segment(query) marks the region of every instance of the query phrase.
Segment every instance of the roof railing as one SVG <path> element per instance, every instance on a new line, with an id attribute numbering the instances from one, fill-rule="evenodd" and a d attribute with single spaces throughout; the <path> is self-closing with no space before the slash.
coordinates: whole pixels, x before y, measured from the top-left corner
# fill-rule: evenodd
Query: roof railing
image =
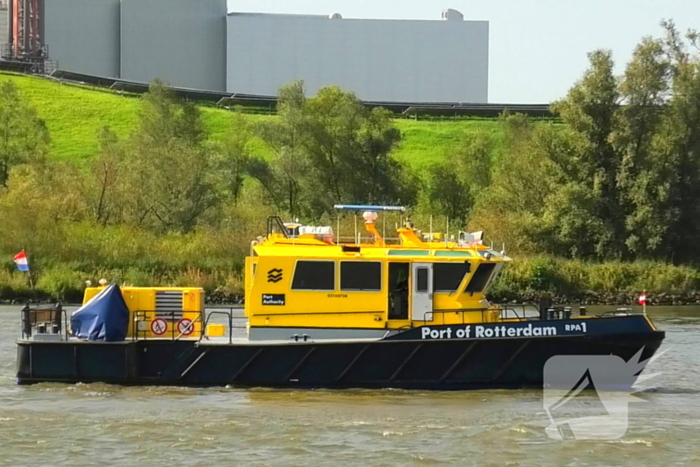
<path id="1" fill-rule="evenodd" d="M 348 211 L 384 211 L 405 212 L 407 209 L 403 206 L 385 206 L 363 205 L 344 205 L 338 204 L 334 205 L 334 209 Z"/>

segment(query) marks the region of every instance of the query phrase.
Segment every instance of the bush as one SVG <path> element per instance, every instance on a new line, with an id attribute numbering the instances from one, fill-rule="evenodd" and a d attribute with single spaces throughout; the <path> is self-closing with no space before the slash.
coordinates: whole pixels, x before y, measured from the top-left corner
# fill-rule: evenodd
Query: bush
<path id="1" fill-rule="evenodd" d="M 584 297 L 588 294 L 634 294 L 644 291 L 654 294 L 693 294 L 700 289 L 700 274 L 696 269 L 686 266 L 678 266 L 661 262 L 643 261 L 626 263 L 617 261 L 601 263 L 546 257 L 516 259 L 512 264 L 506 265 L 490 294 L 493 299 L 508 300 L 529 295 L 537 296 L 547 294 L 575 299 Z"/>
<path id="2" fill-rule="evenodd" d="M 66 267 L 57 267 L 42 272 L 36 284 L 38 291 L 48 295 L 55 300 L 64 301 L 72 301 L 70 302 L 80 301 L 85 285 L 84 279 L 84 274 Z"/>

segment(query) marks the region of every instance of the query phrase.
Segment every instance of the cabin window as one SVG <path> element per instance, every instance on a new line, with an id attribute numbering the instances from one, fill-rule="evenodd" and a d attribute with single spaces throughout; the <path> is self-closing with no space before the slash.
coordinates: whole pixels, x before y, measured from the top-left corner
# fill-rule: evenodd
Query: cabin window
<path id="1" fill-rule="evenodd" d="M 447 262 L 445 263 L 433 263 L 433 270 L 434 274 L 433 279 L 433 288 L 435 292 L 455 292 L 459 287 L 464 277 L 470 270 L 471 263 L 467 262 Z"/>
<path id="2" fill-rule="evenodd" d="M 429 272 L 428 268 L 417 268 L 416 271 L 417 276 L 416 279 L 416 292 L 422 292 L 424 293 L 429 292 L 428 283 Z"/>
<path id="3" fill-rule="evenodd" d="M 474 255 L 470 252 L 466 251 L 443 250 L 442 250 L 438 250 L 435 252 L 435 256 L 440 257 L 471 257 Z"/>
<path id="4" fill-rule="evenodd" d="M 496 265 L 495 263 L 483 263 L 478 266 L 464 292 L 471 293 L 479 293 L 483 291 L 489 280 Z"/>
<path id="5" fill-rule="evenodd" d="M 388 250 L 388 256 L 429 256 L 431 251 L 427 250 L 421 250 L 399 249 L 394 250 Z"/>
<path id="6" fill-rule="evenodd" d="M 341 261 L 340 266 L 340 276 L 341 290 L 348 291 L 381 291 L 381 262 L 353 261 Z"/>
<path id="7" fill-rule="evenodd" d="M 335 290 L 335 262 L 331 261 L 297 261 L 296 267 L 292 283 L 292 289 L 299 290 Z"/>

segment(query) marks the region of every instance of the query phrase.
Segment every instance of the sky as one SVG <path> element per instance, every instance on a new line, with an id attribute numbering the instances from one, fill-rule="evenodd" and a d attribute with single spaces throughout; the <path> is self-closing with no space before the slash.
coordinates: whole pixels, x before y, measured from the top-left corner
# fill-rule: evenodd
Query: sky
<path id="1" fill-rule="evenodd" d="M 481 1 L 451 0 L 327 0 L 228 0 L 229 11 L 298 14 L 323 14 L 339 13 L 345 18 L 440 20 L 442 10 L 453 8 L 463 13 L 466 20 L 489 20 L 490 39 L 489 50 L 489 103 L 547 103 L 565 96 L 569 88 L 580 78 L 587 67 L 587 53 L 597 49 L 611 49 L 616 62 L 617 74 L 622 72 L 635 47 L 644 36 L 660 36 L 662 32 L 659 24 L 662 19 L 673 19 L 681 32 L 689 28 L 700 29 L 700 0 L 493 0 Z"/>

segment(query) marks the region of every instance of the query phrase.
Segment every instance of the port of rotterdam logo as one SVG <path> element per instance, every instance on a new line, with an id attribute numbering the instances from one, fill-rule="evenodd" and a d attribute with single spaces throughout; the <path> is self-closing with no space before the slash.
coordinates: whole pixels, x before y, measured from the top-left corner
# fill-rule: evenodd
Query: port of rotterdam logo
<path id="1" fill-rule="evenodd" d="M 283 278 L 283 269 L 273 268 L 267 272 L 267 282 L 270 283 L 276 283 L 282 280 Z"/>

